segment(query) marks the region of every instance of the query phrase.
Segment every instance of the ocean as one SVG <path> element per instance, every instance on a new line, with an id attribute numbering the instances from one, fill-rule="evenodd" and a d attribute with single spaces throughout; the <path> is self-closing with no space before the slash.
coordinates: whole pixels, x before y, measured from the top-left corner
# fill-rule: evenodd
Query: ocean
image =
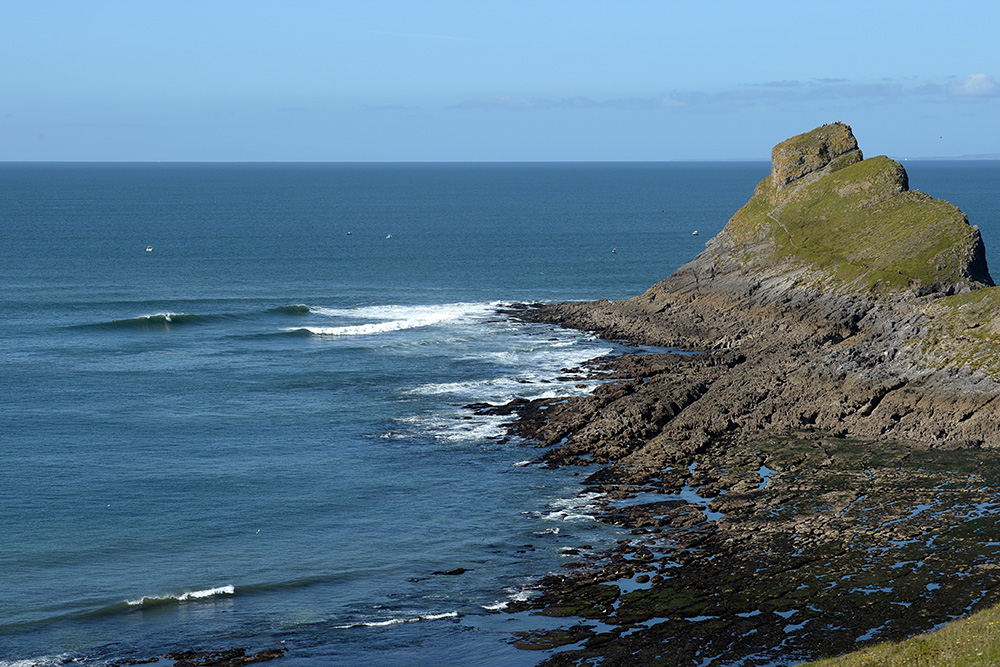
<path id="1" fill-rule="evenodd" d="M 529 595 L 539 578 L 564 566 L 575 549 L 600 550 L 625 535 L 592 519 L 595 509 L 580 480 L 593 469 L 547 469 L 534 462 L 542 451 L 503 436 L 503 418 L 478 415 L 469 404 L 589 392 L 596 383 L 571 370 L 589 359 L 627 349 L 580 332 L 515 322 L 497 311 L 511 302 L 616 299 L 637 295 L 693 257 L 750 195 L 768 163 L 316 164 L 0 164 L 0 666 L 107 665 L 186 649 L 285 648 L 280 665 L 533 665 L 548 655 L 511 646 L 514 632 L 560 625 L 559 620 L 502 612 L 507 601 Z M 911 186 L 957 204 L 982 228 L 991 266 L 1000 267 L 1000 162 L 905 162 Z"/>

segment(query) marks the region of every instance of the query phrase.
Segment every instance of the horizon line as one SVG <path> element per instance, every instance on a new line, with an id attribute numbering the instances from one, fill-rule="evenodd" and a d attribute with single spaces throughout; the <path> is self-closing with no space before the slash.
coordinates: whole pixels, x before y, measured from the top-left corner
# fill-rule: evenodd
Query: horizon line
<path id="1" fill-rule="evenodd" d="M 759 157 L 755 158 L 695 158 L 652 160 L 639 160 L 617 159 L 608 160 L 592 159 L 562 160 L 558 159 L 524 160 L 513 159 L 495 160 L 294 160 L 268 160 L 184 159 L 50 159 L 0 160 L 1 165 L 24 164 L 602 164 L 657 164 L 680 163 L 721 163 L 750 162 L 771 163 L 771 158 Z M 888 156 L 892 159 L 899 161 L 1000 161 L 1000 153 L 951 156 Z"/>

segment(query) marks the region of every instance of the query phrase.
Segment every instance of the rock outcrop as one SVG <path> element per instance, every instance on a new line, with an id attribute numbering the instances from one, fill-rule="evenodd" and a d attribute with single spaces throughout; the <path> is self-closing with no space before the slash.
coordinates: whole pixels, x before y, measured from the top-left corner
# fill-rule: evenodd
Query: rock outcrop
<path id="1" fill-rule="evenodd" d="M 781 142 L 772 151 L 772 171 L 702 254 L 642 295 L 625 301 L 531 306 L 517 311 L 520 318 L 597 332 L 604 337 L 698 353 L 631 355 L 598 362 L 601 372 L 617 378 L 588 397 L 524 402 L 503 408 L 519 412 L 514 433 L 547 448 L 541 459 L 552 465 L 606 464 L 587 480 L 608 499 L 607 520 L 631 527 L 637 536 L 600 560 L 547 582 L 547 593 L 531 605 L 550 614 L 599 619 L 620 629 L 613 633 L 568 634 L 614 664 L 686 664 L 717 654 L 729 661 L 799 656 L 846 650 L 858 639 L 907 636 L 975 605 L 1000 600 L 985 539 L 975 541 L 976 530 L 1000 530 L 994 497 L 1000 478 L 993 465 L 1000 459 L 1000 299 L 990 277 L 979 232 L 955 206 L 910 189 L 904 168 L 884 156 L 864 159 L 849 126 L 837 122 Z M 574 650 L 549 659 L 554 664 L 569 663 L 586 653 Z M 638 493 L 657 494 L 650 502 L 615 504 Z M 676 661 L 662 657 L 663 641 L 679 646 Z M 971 503 L 989 507 L 974 515 L 961 509 Z M 612 596 L 608 583 L 630 581 Z M 734 643 L 733 633 L 753 634 L 753 639 Z M 524 641 L 556 641 L 549 634 Z"/>
<path id="2" fill-rule="evenodd" d="M 829 167 L 833 170 L 861 161 L 863 157 L 850 127 L 838 122 L 832 125 L 824 125 L 808 133 L 794 137 L 775 146 L 772 150 L 772 162 L 771 181 L 779 192 L 791 183 Z"/>
<path id="3" fill-rule="evenodd" d="M 805 424 L 845 437 L 890 439 L 1000 447 L 1000 429 L 993 428 L 992 415 L 978 414 L 978 408 L 1000 392 L 1000 368 L 987 350 L 996 350 L 972 322 L 962 328 L 969 302 L 984 310 L 997 298 L 985 259 L 985 250 L 978 230 L 955 206 L 909 189 L 903 166 L 883 156 L 863 160 L 849 127 L 838 122 L 788 140 L 775 147 L 772 172 L 702 254 L 642 295 L 626 301 L 555 305 L 532 309 L 522 316 L 597 332 L 609 338 L 699 351 L 714 358 L 724 351 L 741 360 L 725 373 L 723 383 L 707 386 L 698 408 L 688 411 L 673 423 L 710 424 L 721 421 L 752 436 L 766 427 L 785 432 Z M 957 339 L 977 335 L 976 345 L 956 345 Z"/>

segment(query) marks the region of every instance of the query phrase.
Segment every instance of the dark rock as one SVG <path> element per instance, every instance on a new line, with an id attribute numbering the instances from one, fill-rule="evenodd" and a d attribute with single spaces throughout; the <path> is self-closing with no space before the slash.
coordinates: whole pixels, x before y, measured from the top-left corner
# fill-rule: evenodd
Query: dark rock
<path id="1" fill-rule="evenodd" d="M 267 649 L 248 656 L 245 648 L 235 648 L 221 651 L 183 651 L 169 654 L 165 657 L 175 661 L 174 667 L 241 667 L 246 665 L 264 662 L 283 657 L 285 649 Z"/>

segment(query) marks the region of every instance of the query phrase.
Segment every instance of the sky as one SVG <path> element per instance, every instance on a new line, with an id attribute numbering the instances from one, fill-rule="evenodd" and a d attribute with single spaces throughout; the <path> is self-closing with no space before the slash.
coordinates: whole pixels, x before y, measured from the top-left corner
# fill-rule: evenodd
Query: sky
<path id="1" fill-rule="evenodd" d="M 1000 154 L 1000 3 L 878 0 L 826 2 L 532 0 L 392 1 L 368 0 L 0 0 L 0 161 L 640 161 L 768 159 L 771 147 L 785 138 L 840 119 L 851 125 L 866 156 L 935 157 Z"/>

